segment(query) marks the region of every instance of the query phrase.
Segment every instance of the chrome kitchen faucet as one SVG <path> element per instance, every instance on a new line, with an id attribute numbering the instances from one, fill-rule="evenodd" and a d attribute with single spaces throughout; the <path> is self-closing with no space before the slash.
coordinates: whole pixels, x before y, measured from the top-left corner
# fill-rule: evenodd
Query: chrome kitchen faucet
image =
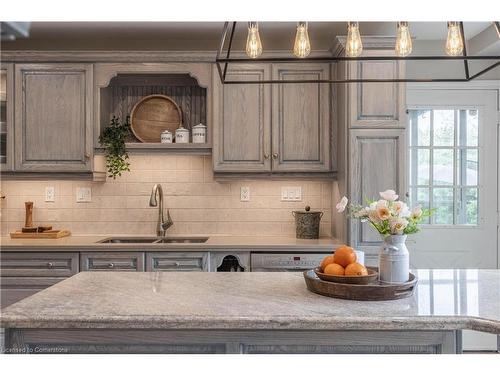
<path id="1" fill-rule="evenodd" d="M 163 211 L 163 190 L 161 184 L 155 184 L 152 189 L 149 205 L 151 207 L 158 207 L 158 215 L 157 230 L 156 232 L 157 236 L 164 237 L 167 229 L 173 225 L 173 221 L 170 216 L 168 208 L 167 211 L 167 218 L 165 222 Z M 157 194 L 159 198 L 159 204 L 157 198 Z"/>

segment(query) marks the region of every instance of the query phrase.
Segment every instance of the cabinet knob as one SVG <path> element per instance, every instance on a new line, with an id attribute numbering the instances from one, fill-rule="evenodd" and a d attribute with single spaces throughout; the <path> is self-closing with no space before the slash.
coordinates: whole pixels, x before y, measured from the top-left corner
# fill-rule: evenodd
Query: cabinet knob
<path id="1" fill-rule="evenodd" d="M 269 159 L 270 155 L 266 153 L 265 155 L 264 153 L 264 159 Z"/>
<path id="2" fill-rule="evenodd" d="M 108 266 L 108 268 L 114 268 L 114 264 L 113 263 L 109 263 Z"/>
<path id="3" fill-rule="evenodd" d="M 179 262 L 175 262 L 174 264 L 177 268 L 178 266 L 179 268 L 180 264 Z"/>
<path id="4" fill-rule="evenodd" d="M 277 159 L 278 157 L 278 153 L 273 153 L 272 157 L 273 155 L 273 159 Z"/>
<path id="5" fill-rule="evenodd" d="M 90 158 L 90 154 L 89 153 L 85 153 L 84 156 L 87 160 L 88 159 Z"/>
<path id="6" fill-rule="evenodd" d="M 47 265 L 48 268 L 53 268 L 54 264 L 52 262 L 48 262 Z"/>

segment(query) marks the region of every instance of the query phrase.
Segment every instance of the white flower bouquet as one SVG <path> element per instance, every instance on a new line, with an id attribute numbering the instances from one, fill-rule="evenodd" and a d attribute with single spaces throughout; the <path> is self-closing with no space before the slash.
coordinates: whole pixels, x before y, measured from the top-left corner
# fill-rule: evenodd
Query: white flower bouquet
<path id="1" fill-rule="evenodd" d="M 419 224 L 426 218 L 432 215 L 434 211 L 433 209 L 426 209 L 418 205 L 410 209 L 405 202 L 398 200 L 398 196 L 394 190 L 388 190 L 379 193 L 382 199 L 369 201 L 367 206 L 351 204 L 348 208 L 348 199 L 344 196 L 336 206 L 337 211 L 342 214 L 347 208 L 349 216 L 359 219 L 363 222 L 369 222 L 382 236 L 393 235 L 404 235 L 417 233 L 419 230 Z"/>

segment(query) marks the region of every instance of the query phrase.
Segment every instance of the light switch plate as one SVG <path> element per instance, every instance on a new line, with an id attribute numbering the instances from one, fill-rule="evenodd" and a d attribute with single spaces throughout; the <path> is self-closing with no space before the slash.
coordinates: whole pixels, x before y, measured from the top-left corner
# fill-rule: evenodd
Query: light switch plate
<path id="1" fill-rule="evenodd" d="M 55 202 L 55 189 L 53 186 L 49 186 L 45 188 L 45 202 Z"/>
<path id="2" fill-rule="evenodd" d="M 241 188 L 240 186 L 240 201 L 250 201 L 250 187 L 246 186 L 242 186 Z"/>
<path id="3" fill-rule="evenodd" d="M 302 194 L 301 187 L 282 187 L 281 190 L 281 201 L 302 201 Z"/>
<path id="4" fill-rule="evenodd" d="M 91 202 L 91 188 L 89 187 L 77 187 L 76 192 L 76 202 L 81 203 L 87 202 Z"/>

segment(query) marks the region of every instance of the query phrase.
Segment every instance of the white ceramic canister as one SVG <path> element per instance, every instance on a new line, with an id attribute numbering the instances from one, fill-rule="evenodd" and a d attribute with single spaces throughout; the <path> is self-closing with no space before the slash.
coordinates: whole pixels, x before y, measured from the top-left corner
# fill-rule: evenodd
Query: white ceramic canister
<path id="1" fill-rule="evenodd" d="M 193 143 L 206 143 L 206 126 L 200 123 L 192 128 L 192 137 Z"/>
<path id="2" fill-rule="evenodd" d="M 173 135 L 170 131 L 166 130 L 161 133 L 161 143 L 172 143 L 173 141 Z"/>
<path id="3" fill-rule="evenodd" d="M 384 283 L 399 284 L 407 282 L 409 278 L 409 253 L 405 243 L 407 236 L 405 235 L 390 235 L 385 237 L 379 253 L 379 280 Z"/>
<path id="4" fill-rule="evenodd" d="M 176 130 L 175 135 L 175 142 L 178 143 L 189 143 L 189 130 L 185 128 L 182 125 Z"/>

